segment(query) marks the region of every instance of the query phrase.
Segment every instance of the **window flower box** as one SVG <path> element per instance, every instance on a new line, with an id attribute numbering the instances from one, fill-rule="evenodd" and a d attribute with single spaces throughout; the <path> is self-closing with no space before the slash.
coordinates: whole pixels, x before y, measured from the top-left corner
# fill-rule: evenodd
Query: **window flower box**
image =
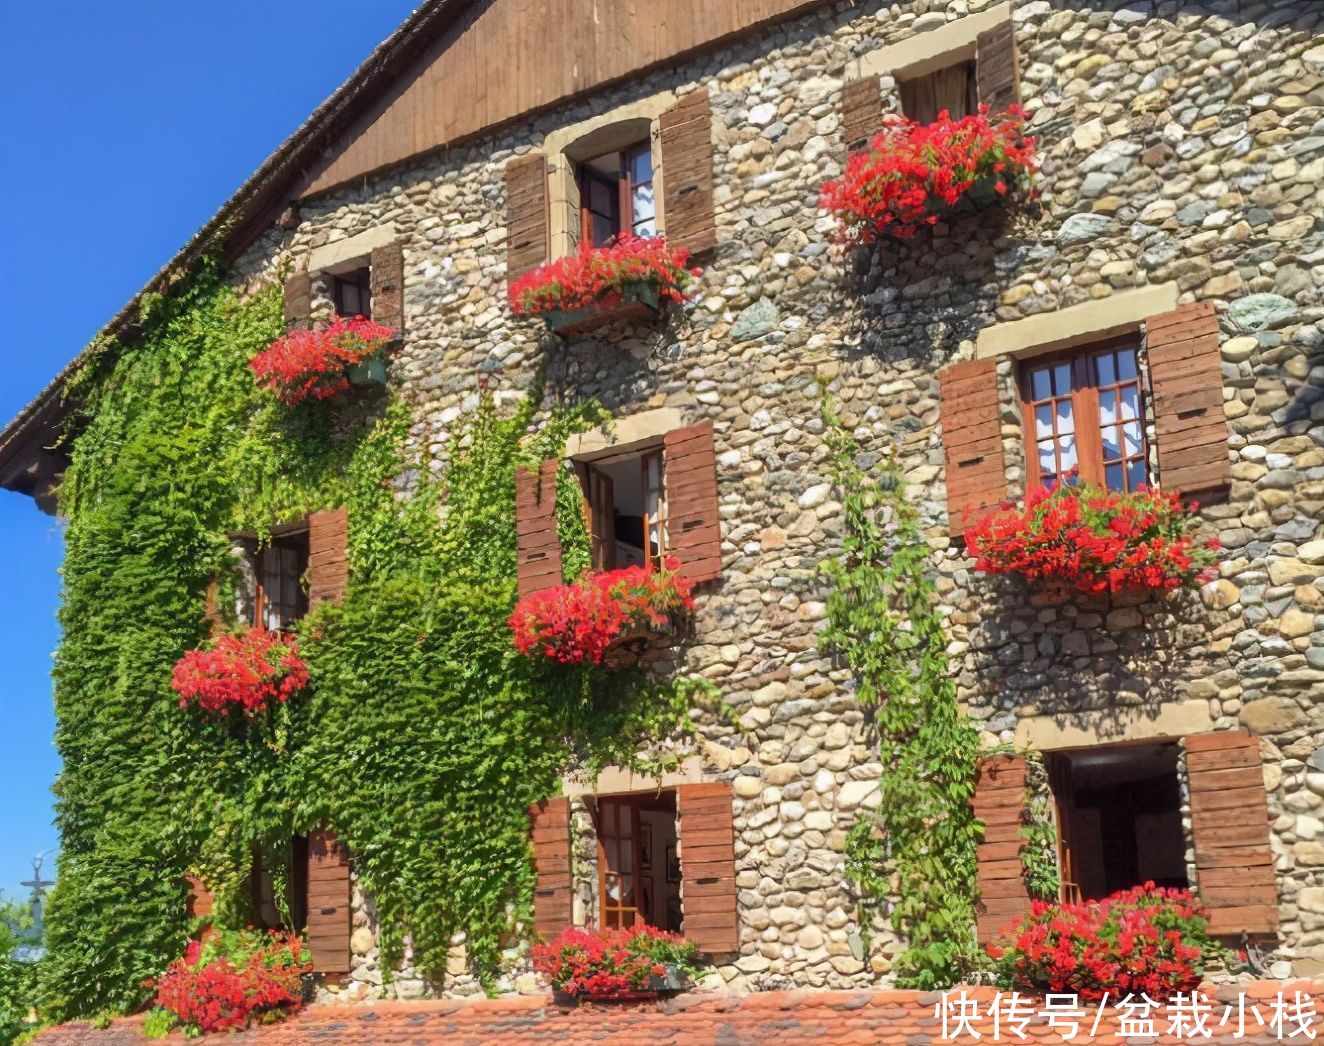
<path id="1" fill-rule="evenodd" d="M 290 331 L 251 359 L 249 366 L 258 385 L 273 395 L 287 407 L 294 407 L 309 400 L 326 400 L 346 391 L 354 384 L 384 384 L 386 378 L 385 353 L 398 332 L 359 316 L 351 318 L 337 317 L 330 325 L 319 329 Z"/>
<path id="2" fill-rule="evenodd" d="M 512 283 L 509 293 L 512 311 L 519 315 L 540 316 L 551 331 L 566 336 L 621 319 L 655 318 L 667 302 L 683 303 L 700 270 L 687 268 L 688 250 L 668 246 L 662 237 L 641 238 L 626 234 L 610 247 L 582 246 L 576 254 L 561 258 L 530 271 Z"/>
<path id="3" fill-rule="evenodd" d="M 1036 163 L 1034 139 L 1024 136 L 1024 112 L 1015 105 L 991 119 L 987 106 L 980 106 L 978 114 L 952 120 L 945 109 L 932 124 L 922 124 L 894 115 L 886 117 L 883 130 L 868 145 L 849 156 L 843 176 L 822 185 L 819 205 L 836 217 L 844 241 L 869 245 L 885 238 L 908 239 L 952 213 L 957 206 L 986 207 L 1002 199 L 1032 195 Z"/>
<path id="4" fill-rule="evenodd" d="M 508 621 L 516 648 L 528 658 L 542 658 L 560 663 L 601 665 L 608 652 L 624 643 L 669 632 L 679 615 L 693 608 L 692 584 L 677 574 L 678 562 L 669 558 L 658 571 L 639 566 L 586 575 L 572 584 L 545 589 L 519 599 Z"/>
<path id="5" fill-rule="evenodd" d="M 1085 594 L 1162 592 L 1211 580 L 1216 575 L 1217 539 L 1201 541 L 1195 533 L 1199 525 L 1196 503 L 1183 504 L 1176 495 L 1142 489 L 1131 493 L 1107 491 L 1091 486 L 1062 484 L 1049 489 L 1037 488 L 1028 494 L 1023 508 L 1004 506 L 976 522 L 965 533 L 968 548 L 976 558 L 976 570 L 992 574 L 1019 574 L 1038 590 L 1060 593 L 1064 588 Z"/>
<path id="6" fill-rule="evenodd" d="M 536 945 L 533 950 L 534 969 L 549 980 L 558 1005 L 577 1005 L 581 1002 L 610 1003 L 647 1001 L 688 989 L 699 972 L 698 945 L 677 934 L 666 933 L 644 924 L 629 928 L 595 930 L 587 927 L 569 927 L 549 943 Z"/>
<path id="7" fill-rule="evenodd" d="M 297 641 L 290 636 L 255 627 L 241 634 L 222 635 L 209 649 L 188 651 L 174 666 L 171 685 L 178 695 L 181 709 L 196 703 L 204 712 L 224 714 L 236 708 L 250 719 L 275 703 L 284 703 L 307 687 L 309 680 L 307 663 L 299 656 Z"/>

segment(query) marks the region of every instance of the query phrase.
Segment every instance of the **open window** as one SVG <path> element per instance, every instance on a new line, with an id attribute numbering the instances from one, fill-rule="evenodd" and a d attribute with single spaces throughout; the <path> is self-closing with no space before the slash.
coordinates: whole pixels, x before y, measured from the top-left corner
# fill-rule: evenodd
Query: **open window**
<path id="1" fill-rule="evenodd" d="M 1144 425 L 1144 398 L 1138 359 L 1138 337 L 1129 337 L 1059 355 L 1027 361 L 1020 368 L 1022 410 L 1031 485 L 1050 486 L 1078 478 L 1109 490 L 1131 491 L 1148 482 L 1148 453 Z"/>
<path id="2" fill-rule="evenodd" d="M 595 822 L 598 840 L 598 869 L 599 923 L 604 928 L 626 928 L 642 923 L 669 932 L 682 932 L 683 925 L 680 860 L 678 853 L 677 809 L 675 790 L 654 794 L 598 798 Z"/>
<path id="3" fill-rule="evenodd" d="M 946 109 L 952 119 L 958 119 L 978 112 L 978 85 L 975 59 L 958 62 L 924 74 L 897 79 L 903 115 L 924 125 L 935 122 L 940 112 Z"/>
<path id="4" fill-rule="evenodd" d="M 1151 881 L 1163 887 L 1188 888 L 1178 768 L 1179 752 L 1177 742 L 1148 742 L 1051 753 L 1045 758 L 1056 810 L 1062 900 L 1071 901 L 1095 899 Z"/>
<path id="5" fill-rule="evenodd" d="M 360 316 L 366 319 L 372 319 L 371 266 L 351 263 L 350 267 L 341 270 L 327 273 L 333 303 L 338 316 L 350 318 Z"/>
<path id="6" fill-rule="evenodd" d="M 646 138 L 619 149 L 594 156 L 576 164 L 576 176 L 580 200 L 580 240 L 596 247 L 608 246 L 624 235 L 631 234 L 642 237 L 657 235 L 653 161 L 650 141 Z"/>
<path id="7" fill-rule="evenodd" d="M 249 921 L 254 928 L 265 930 L 291 930 L 302 933 L 307 922 L 307 885 L 308 841 L 306 836 L 296 836 L 281 853 L 269 854 L 255 853 L 248 878 Z"/>
<path id="8" fill-rule="evenodd" d="M 252 538 L 239 538 L 234 549 L 240 561 L 240 583 L 237 589 L 236 613 L 239 620 L 272 631 L 287 631 L 308 612 L 309 603 L 306 575 L 309 568 L 309 533 L 306 527 L 278 531 L 265 545 Z"/>
<path id="9" fill-rule="evenodd" d="M 663 447 L 659 444 L 645 448 L 585 461 L 577 461 L 576 466 L 587 501 L 592 552 L 592 567 L 596 572 L 638 565 L 659 566 L 668 552 L 667 506 Z"/>

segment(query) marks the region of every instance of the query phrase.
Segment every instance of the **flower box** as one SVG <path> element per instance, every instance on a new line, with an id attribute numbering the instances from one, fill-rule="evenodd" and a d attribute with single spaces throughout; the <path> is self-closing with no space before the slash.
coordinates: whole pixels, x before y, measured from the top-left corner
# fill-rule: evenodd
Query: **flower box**
<path id="1" fill-rule="evenodd" d="M 171 685 L 178 695 L 181 709 L 194 702 L 206 712 L 224 714 L 236 708 L 250 719 L 274 703 L 283 703 L 306 687 L 309 681 L 308 666 L 299 655 L 297 641 L 292 637 L 253 627 L 243 634 L 222 635 L 209 649 L 189 651 L 175 664 Z"/>
<path id="2" fill-rule="evenodd" d="M 512 282 L 509 293 L 511 306 L 516 315 L 540 316 L 551 331 L 566 337 L 613 321 L 657 317 L 666 302 L 684 303 L 699 270 L 687 268 L 688 250 L 668 246 L 662 237 L 643 238 L 627 235 L 608 247 L 582 246 L 577 253 L 540 266 Z"/>
<path id="3" fill-rule="evenodd" d="M 1175 495 L 1142 489 L 1132 493 L 1104 491 L 1086 484 L 1031 490 L 1022 509 L 1007 505 L 985 516 L 965 531 L 966 544 L 976 559 L 976 570 L 993 574 L 1019 574 L 1037 589 L 1058 594 L 1067 589 L 1088 595 L 1166 591 L 1211 580 L 1216 575 L 1217 539 L 1199 540 L 1196 503 L 1185 504 Z"/>
<path id="4" fill-rule="evenodd" d="M 250 360 L 249 366 L 258 385 L 273 395 L 287 407 L 294 407 L 309 400 L 326 400 L 346 391 L 353 385 L 382 384 L 386 381 L 385 355 L 387 348 L 397 337 L 397 332 L 362 317 L 338 318 L 324 328 L 288 332 Z"/>
<path id="5" fill-rule="evenodd" d="M 1034 139 L 1024 136 L 1024 113 L 1015 105 L 992 119 L 987 106 L 980 106 L 978 114 L 952 120 L 945 109 L 934 123 L 925 125 L 894 115 L 885 118 L 883 130 L 866 147 L 849 156 L 843 176 L 822 185 L 819 205 L 836 217 L 843 240 L 868 245 L 885 238 L 908 239 L 952 213 L 959 205 L 980 208 L 1017 195 L 1032 195 L 1036 163 Z"/>
<path id="6" fill-rule="evenodd" d="M 625 1003 L 646 1001 L 687 989 L 699 971 L 698 946 L 681 936 L 641 925 L 626 929 L 567 928 L 549 943 L 536 945 L 533 950 L 534 970 L 548 978 L 557 1004 L 574 1006 L 583 1002 L 602 1003 Z"/>
<path id="7" fill-rule="evenodd" d="M 678 562 L 671 557 L 656 571 L 638 565 L 583 577 L 570 585 L 555 586 L 520 598 L 508 621 L 517 649 L 526 656 L 570 664 L 602 665 L 608 653 L 624 644 L 671 631 L 678 615 L 692 609 L 692 583 L 677 574 Z"/>

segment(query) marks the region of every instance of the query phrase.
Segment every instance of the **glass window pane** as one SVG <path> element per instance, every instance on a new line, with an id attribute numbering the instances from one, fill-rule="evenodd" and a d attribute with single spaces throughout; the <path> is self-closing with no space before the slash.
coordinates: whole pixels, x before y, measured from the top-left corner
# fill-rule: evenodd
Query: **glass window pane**
<path id="1" fill-rule="evenodd" d="M 1105 484 L 1108 490 L 1118 490 L 1123 489 L 1123 478 L 1124 472 L 1122 463 L 1116 463 L 1105 466 Z"/>
<path id="2" fill-rule="evenodd" d="M 1099 393 L 1100 413 L 1100 424 L 1106 427 L 1117 423 L 1117 394 L 1116 390 L 1104 391 Z"/>
<path id="3" fill-rule="evenodd" d="M 1065 394 L 1073 388 L 1071 376 L 1071 366 L 1069 362 L 1063 362 L 1054 366 L 1053 371 L 1054 390 L 1055 394 Z"/>
<path id="4" fill-rule="evenodd" d="M 1059 443 L 1059 457 L 1060 467 L 1065 479 L 1070 480 L 1078 465 L 1077 451 L 1074 436 L 1069 435 L 1062 438 Z"/>
<path id="5" fill-rule="evenodd" d="M 1103 353 L 1096 357 L 1096 363 L 1099 385 L 1112 385 L 1117 379 L 1114 364 L 1114 357 L 1112 353 Z"/>
<path id="6" fill-rule="evenodd" d="M 1105 461 L 1118 458 L 1120 454 L 1116 427 L 1110 427 L 1103 430 L 1101 434 L 1102 456 Z"/>
<path id="7" fill-rule="evenodd" d="M 1030 382 L 1032 399 L 1039 400 L 1048 398 L 1051 394 L 1051 376 L 1049 370 L 1045 368 L 1040 368 L 1031 372 Z"/>
<path id="8" fill-rule="evenodd" d="M 1138 422 L 1132 422 L 1123 426 L 1125 450 L 1127 456 L 1139 455 L 1141 448 L 1141 430 Z"/>
<path id="9" fill-rule="evenodd" d="M 646 144 L 637 148 L 629 157 L 628 166 L 632 183 L 636 184 L 645 183 L 651 183 L 653 176 L 653 167 L 651 151 L 650 147 Z"/>
<path id="10" fill-rule="evenodd" d="M 632 190 L 632 200 L 633 226 L 638 233 L 641 226 L 655 231 L 655 208 L 652 183 L 644 185 L 635 185 Z M 654 231 L 650 231 L 645 235 L 653 235 Z"/>
<path id="11" fill-rule="evenodd" d="M 1055 447 L 1052 442 L 1040 442 L 1038 447 L 1039 468 L 1042 482 L 1046 482 L 1056 475 L 1056 462 Z"/>
<path id="12" fill-rule="evenodd" d="M 1057 422 L 1057 429 L 1059 436 L 1074 432 L 1074 421 L 1071 400 L 1063 399 L 1056 404 Z"/>
<path id="13" fill-rule="evenodd" d="M 603 246 L 616 235 L 617 231 L 613 222 L 609 219 L 598 215 L 593 215 L 593 245 L 598 246 Z"/>
<path id="14" fill-rule="evenodd" d="M 589 183 L 589 206 L 591 210 L 601 213 L 610 213 L 612 205 L 613 188 L 593 178 Z"/>
<path id="15" fill-rule="evenodd" d="M 1043 439 L 1052 437 L 1052 409 L 1050 405 L 1045 404 L 1035 408 L 1035 439 Z"/>
<path id="16" fill-rule="evenodd" d="M 1140 458 L 1136 458 L 1129 462 L 1127 467 L 1128 475 L 1128 490 L 1134 490 L 1147 483 L 1145 464 L 1144 460 Z"/>
<path id="17" fill-rule="evenodd" d="M 1121 388 L 1121 418 L 1126 421 L 1139 418 L 1138 403 L 1139 388 L 1135 385 L 1129 385 Z"/>
<path id="18" fill-rule="evenodd" d="M 1119 380 L 1133 380 L 1137 377 L 1136 354 L 1135 349 L 1124 349 L 1117 353 Z"/>

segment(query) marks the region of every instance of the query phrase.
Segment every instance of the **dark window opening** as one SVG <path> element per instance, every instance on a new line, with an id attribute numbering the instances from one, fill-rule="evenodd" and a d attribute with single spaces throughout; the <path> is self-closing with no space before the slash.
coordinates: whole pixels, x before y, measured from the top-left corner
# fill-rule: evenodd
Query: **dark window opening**
<path id="1" fill-rule="evenodd" d="M 1087 350 L 1031 362 L 1021 367 L 1021 393 L 1030 485 L 1048 486 L 1082 480 L 1110 490 L 1131 491 L 1148 482 L 1148 454 L 1143 421 L 1144 404 L 1136 340 L 1128 339 Z"/>
<path id="2" fill-rule="evenodd" d="M 647 140 L 619 151 L 604 154 L 579 164 L 577 170 L 581 210 L 581 239 L 595 247 L 608 246 L 622 235 L 631 233 L 642 238 L 657 235 L 651 147 Z"/>
<path id="3" fill-rule="evenodd" d="M 248 878 L 249 921 L 254 928 L 261 930 L 289 930 L 302 933 L 307 921 L 307 879 L 308 845 L 306 836 L 296 836 L 282 852 L 264 854 L 260 851 L 254 854 Z"/>
<path id="4" fill-rule="evenodd" d="M 659 566 L 667 551 L 667 507 L 665 491 L 663 454 L 661 448 L 578 464 L 578 470 L 588 503 L 593 569 L 599 571 L 638 565 Z"/>
<path id="5" fill-rule="evenodd" d="M 243 556 L 237 611 L 240 620 L 271 631 L 286 631 L 308 612 L 308 599 L 305 578 L 309 563 L 308 531 L 300 530 L 273 536 L 269 544 L 260 547 L 252 539 L 242 539 L 236 548 Z"/>
<path id="6" fill-rule="evenodd" d="M 936 121 L 940 112 L 946 109 L 953 120 L 978 113 L 976 62 L 968 61 L 913 78 L 900 80 L 898 84 L 904 116 L 926 125 Z"/>
<path id="7" fill-rule="evenodd" d="M 370 319 L 372 314 L 370 270 L 367 266 L 342 273 L 332 275 L 332 296 L 337 316 L 351 318 L 357 316 Z"/>
<path id="8" fill-rule="evenodd" d="M 684 921 L 681 906 L 676 794 L 672 791 L 654 795 L 598 798 L 595 823 L 598 839 L 599 897 L 599 924 L 604 928 L 627 928 L 641 923 L 670 932 L 681 932 Z"/>
<path id="9" fill-rule="evenodd" d="M 1151 881 L 1161 887 L 1188 888 L 1178 774 L 1178 748 L 1173 742 L 1107 746 L 1050 754 L 1046 761 L 1057 814 L 1062 899 L 1070 901 L 1095 899 Z"/>

